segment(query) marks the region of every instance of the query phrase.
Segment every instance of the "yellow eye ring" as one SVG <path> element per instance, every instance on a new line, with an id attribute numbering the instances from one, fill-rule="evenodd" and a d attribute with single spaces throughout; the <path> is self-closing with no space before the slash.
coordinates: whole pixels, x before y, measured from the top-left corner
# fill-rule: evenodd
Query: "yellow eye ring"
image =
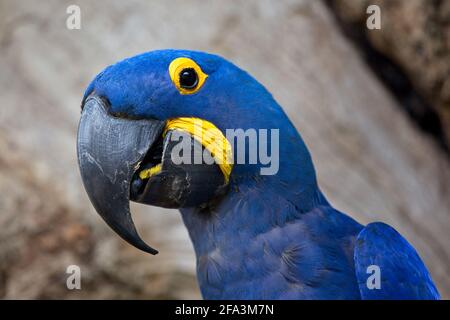
<path id="1" fill-rule="evenodd" d="M 191 59 L 184 57 L 180 57 L 175 59 L 170 63 L 169 68 L 169 74 L 172 81 L 180 93 L 184 95 L 196 93 L 203 85 L 208 75 L 204 73 L 200 67 L 196 62 Z"/>

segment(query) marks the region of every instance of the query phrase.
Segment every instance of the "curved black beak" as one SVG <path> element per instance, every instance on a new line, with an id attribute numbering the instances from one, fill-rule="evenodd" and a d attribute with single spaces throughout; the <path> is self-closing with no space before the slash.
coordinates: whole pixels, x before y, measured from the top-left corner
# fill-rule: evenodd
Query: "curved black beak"
<path id="1" fill-rule="evenodd" d="M 78 130 L 78 138 L 77 142 L 78 160 L 83 183 L 89 197 L 96 210 L 109 226 L 125 240 L 136 247 L 151 254 L 155 254 L 159 252 L 147 245 L 138 234 L 132 219 L 129 206 L 130 184 L 135 171 L 151 146 L 160 136 L 164 128 L 164 122 L 156 120 L 132 120 L 113 117 L 107 111 L 107 103 L 99 97 L 94 95 L 87 98 L 82 112 Z"/>

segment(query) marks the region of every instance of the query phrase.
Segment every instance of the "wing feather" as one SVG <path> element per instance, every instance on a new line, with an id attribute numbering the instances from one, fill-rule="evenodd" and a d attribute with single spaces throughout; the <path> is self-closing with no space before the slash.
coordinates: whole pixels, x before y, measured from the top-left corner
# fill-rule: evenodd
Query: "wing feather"
<path id="1" fill-rule="evenodd" d="M 393 228 L 383 223 L 376 222 L 368 225 L 358 235 L 354 251 L 355 269 L 357 279 L 361 294 L 362 299 L 378 299 L 414 300 L 417 299 L 433 300 L 441 298 L 435 286 L 427 269 L 414 248 Z M 370 276 L 374 274 L 370 266 L 379 266 L 380 288 L 375 288 L 369 289 L 367 282 Z"/>

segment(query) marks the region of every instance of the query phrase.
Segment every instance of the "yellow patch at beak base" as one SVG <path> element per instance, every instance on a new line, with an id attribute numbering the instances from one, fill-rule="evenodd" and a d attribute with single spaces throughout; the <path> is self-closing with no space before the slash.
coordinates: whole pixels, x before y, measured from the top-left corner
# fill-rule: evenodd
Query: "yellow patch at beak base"
<path id="1" fill-rule="evenodd" d="M 216 163 L 219 167 L 224 177 L 225 183 L 228 184 L 230 175 L 233 167 L 233 159 L 231 146 L 229 142 L 220 130 L 215 125 L 208 121 L 197 118 L 183 117 L 168 120 L 162 136 L 164 137 L 169 130 L 180 130 L 188 133 L 201 144 L 206 149 L 210 152 Z M 158 174 L 161 170 L 161 164 L 158 164 L 151 168 L 143 170 L 138 174 L 141 179 L 148 179 L 154 175 Z"/>

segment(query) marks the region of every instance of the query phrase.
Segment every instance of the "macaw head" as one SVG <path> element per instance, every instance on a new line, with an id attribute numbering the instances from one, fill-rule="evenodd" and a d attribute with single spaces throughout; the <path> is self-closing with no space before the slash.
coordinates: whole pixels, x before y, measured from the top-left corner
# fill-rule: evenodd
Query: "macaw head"
<path id="1" fill-rule="evenodd" d="M 282 110 L 266 89 L 247 73 L 219 56 L 198 52 L 179 50 L 162 50 L 147 53 L 124 60 L 107 68 L 98 75 L 87 88 L 82 103 L 82 112 L 78 132 L 78 159 L 83 182 L 90 199 L 96 210 L 112 229 L 131 244 L 140 249 L 153 254 L 158 252 L 147 245 L 139 236 L 132 221 L 129 204 L 130 200 L 142 203 L 170 208 L 188 208 L 205 206 L 212 201 L 219 201 L 233 185 L 259 175 L 262 164 L 236 161 L 236 144 L 228 138 L 225 131 L 239 129 L 245 130 L 279 129 L 279 140 L 277 148 L 281 171 L 273 174 L 285 184 L 300 182 L 305 185 L 315 185 L 315 176 L 309 154 L 302 140 Z M 302 170 L 297 174 L 298 166 Z"/>

